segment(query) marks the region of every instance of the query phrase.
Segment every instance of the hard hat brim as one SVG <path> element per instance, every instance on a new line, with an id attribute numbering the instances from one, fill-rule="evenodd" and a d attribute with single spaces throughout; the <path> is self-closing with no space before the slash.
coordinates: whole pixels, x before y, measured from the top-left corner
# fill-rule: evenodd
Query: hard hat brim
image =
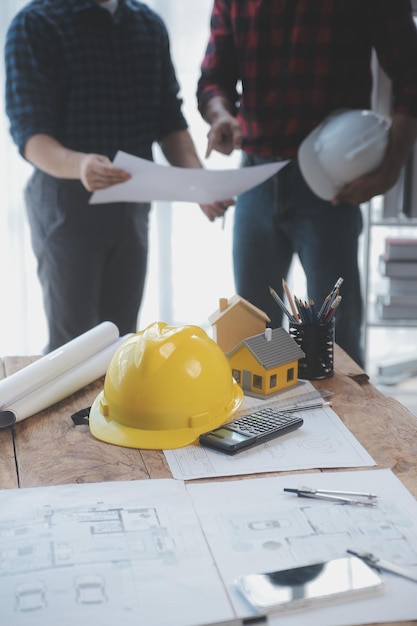
<path id="1" fill-rule="evenodd" d="M 100 401 L 103 396 L 103 391 L 99 393 L 91 407 L 89 417 L 89 425 L 91 434 L 96 438 L 104 442 L 125 447 L 143 449 L 155 449 L 159 450 L 179 448 L 193 443 L 201 434 L 219 426 L 225 422 L 235 413 L 242 403 L 244 395 L 240 386 L 234 381 L 233 388 L 233 398 L 228 409 L 213 417 L 202 428 L 192 428 L 172 429 L 167 431 L 159 430 L 145 430 L 127 426 L 103 415 L 100 409 Z"/>
<path id="2" fill-rule="evenodd" d="M 315 144 L 318 139 L 322 126 L 321 124 L 307 136 L 300 145 L 298 152 L 298 161 L 301 172 L 306 182 L 312 191 L 320 198 L 327 200 L 332 200 L 340 190 L 331 182 L 319 161 L 315 147 Z"/>

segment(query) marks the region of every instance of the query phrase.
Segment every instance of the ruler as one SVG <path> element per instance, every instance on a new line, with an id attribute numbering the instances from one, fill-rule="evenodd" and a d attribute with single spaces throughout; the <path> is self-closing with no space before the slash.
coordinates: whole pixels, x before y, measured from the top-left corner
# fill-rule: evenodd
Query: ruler
<path id="1" fill-rule="evenodd" d="M 245 400 L 247 400 L 250 405 L 252 399 L 254 402 L 253 406 L 250 406 L 242 408 L 236 413 L 235 417 L 246 414 L 253 412 L 260 408 L 264 408 L 273 407 L 286 412 L 293 412 L 323 407 L 323 400 L 332 396 L 333 392 L 323 389 L 319 389 L 300 394 L 291 398 L 276 398 L 269 400 L 261 400 L 246 396 Z"/>
<path id="2" fill-rule="evenodd" d="M 303 393 L 297 396 L 293 399 L 289 398 L 280 400 L 278 399 L 273 403 L 277 406 L 283 406 L 292 407 L 296 408 L 307 403 L 312 403 L 317 404 L 316 400 L 322 400 L 332 396 L 334 393 L 328 390 L 321 389 Z"/>

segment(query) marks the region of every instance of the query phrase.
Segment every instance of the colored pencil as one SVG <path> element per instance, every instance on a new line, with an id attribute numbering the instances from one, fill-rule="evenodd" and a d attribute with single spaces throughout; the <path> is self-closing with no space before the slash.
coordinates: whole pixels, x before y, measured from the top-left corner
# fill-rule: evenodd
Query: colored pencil
<path id="1" fill-rule="evenodd" d="M 295 318 L 291 314 L 286 307 L 284 303 L 276 292 L 272 287 L 269 287 L 270 292 L 272 296 L 281 309 L 283 313 L 287 316 L 290 321 L 294 323 L 296 322 Z"/>
<path id="2" fill-rule="evenodd" d="M 282 279 L 282 285 L 288 300 L 293 316 L 294 317 L 296 322 L 300 322 L 299 316 L 293 300 L 293 298 L 290 291 L 285 279 Z"/>

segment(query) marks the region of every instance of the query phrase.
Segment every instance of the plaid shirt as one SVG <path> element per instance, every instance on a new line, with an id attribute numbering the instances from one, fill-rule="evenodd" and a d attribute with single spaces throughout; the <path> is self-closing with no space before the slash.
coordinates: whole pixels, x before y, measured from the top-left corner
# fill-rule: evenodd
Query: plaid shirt
<path id="1" fill-rule="evenodd" d="M 208 100 L 217 95 L 224 96 L 236 105 L 237 114 L 242 126 L 245 151 L 264 156 L 294 157 L 303 138 L 332 111 L 342 108 L 370 108 L 372 85 L 371 58 L 372 48 L 376 50 L 380 64 L 393 81 L 395 112 L 417 117 L 417 36 L 409 0 L 215 0 L 211 20 L 211 34 L 202 67 L 197 94 L 199 108 L 202 113 Z M 240 80 L 242 85 L 241 94 L 236 90 Z"/>
<path id="2" fill-rule="evenodd" d="M 112 159 L 118 149 L 146 158 L 151 158 L 151 144 L 173 131 L 185 128 L 186 123 L 181 111 L 181 101 L 178 97 L 179 88 L 171 61 L 167 31 L 161 19 L 145 5 L 134 0 L 121 0 L 114 16 L 91 0 L 34 0 L 21 10 L 13 20 L 8 31 L 5 50 L 6 64 L 6 108 L 11 124 L 11 134 L 21 153 L 30 137 L 38 133 L 50 135 L 70 149 L 103 154 Z"/>

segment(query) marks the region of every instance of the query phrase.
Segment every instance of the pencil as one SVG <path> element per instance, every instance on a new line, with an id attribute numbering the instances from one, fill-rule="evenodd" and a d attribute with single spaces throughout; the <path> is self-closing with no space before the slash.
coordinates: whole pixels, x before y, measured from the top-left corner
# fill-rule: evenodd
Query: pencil
<path id="1" fill-rule="evenodd" d="M 282 279 L 282 285 L 288 300 L 293 316 L 294 317 L 296 322 L 300 323 L 300 319 L 296 308 L 290 291 L 285 279 Z"/>
<path id="2" fill-rule="evenodd" d="M 319 321 L 316 309 L 314 300 L 312 299 L 309 300 L 310 305 L 310 309 L 312 314 L 313 320 L 316 324 Z"/>
<path id="3" fill-rule="evenodd" d="M 312 314 L 309 303 L 306 300 L 304 303 L 304 307 L 306 312 L 307 322 L 310 323 L 314 323 L 313 315 Z"/>
<path id="4" fill-rule="evenodd" d="M 308 323 L 305 310 L 302 301 L 297 298 L 298 297 L 294 296 L 295 300 L 296 306 L 298 310 L 300 322 L 301 324 Z"/>
<path id="5" fill-rule="evenodd" d="M 296 320 L 291 314 L 286 307 L 284 303 L 273 288 L 269 287 L 270 292 L 272 296 L 281 309 L 284 314 L 286 315 L 291 322 L 296 323 Z"/>

